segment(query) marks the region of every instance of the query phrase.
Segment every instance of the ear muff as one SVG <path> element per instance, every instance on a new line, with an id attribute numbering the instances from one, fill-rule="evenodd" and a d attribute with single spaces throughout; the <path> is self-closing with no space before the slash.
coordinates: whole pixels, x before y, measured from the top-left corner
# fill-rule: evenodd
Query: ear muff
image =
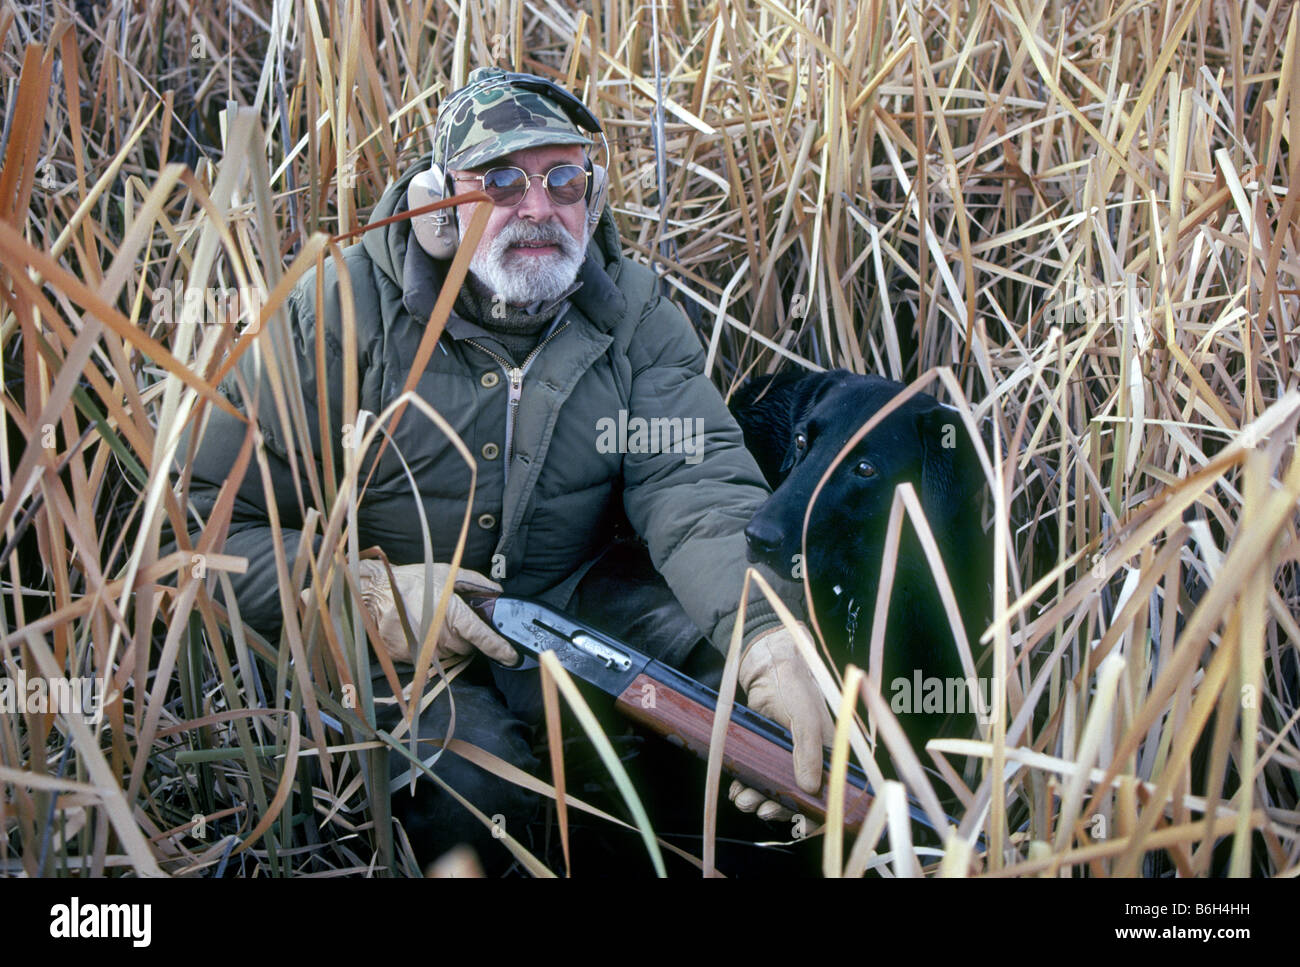
<path id="1" fill-rule="evenodd" d="M 443 260 L 453 258 L 459 239 L 457 217 L 454 209 L 450 208 L 415 216 L 411 219 L 413 232 L 422 248 L 433 258 Z M 447 196 L 446 177 L 440 165 L 436 164 L 414 176 L 408 185 L 407 194 L 408 211 L 437 202 Z"/>
<path id="2" fill-rule="evenodd" d="M 591 173 L 589 180 L 587 197 L 589 232 L 593 231 L 599 221 L 605 205 L 608 186 L 607 169 L 602 165 L 594 164 L 588 159 L 588 166 Z"/>

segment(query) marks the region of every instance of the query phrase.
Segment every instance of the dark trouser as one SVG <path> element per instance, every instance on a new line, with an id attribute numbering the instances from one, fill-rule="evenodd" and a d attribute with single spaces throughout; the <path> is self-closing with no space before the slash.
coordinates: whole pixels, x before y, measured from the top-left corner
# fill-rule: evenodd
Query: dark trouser
<path id="1" fill-rule="evenodd" d="M 609 546 L 580 582 L 565 609 L 571 615 L 619 637 L 633 647 L 716 688 L 721 677 L 722 657 L 685 613 L 660 575 L 654 570 L 643 544 L 621 541 Z M 512 672 L 479 657 L 419 717 L 419 739 L 445 737 L 451 717 L 450 691 L 455 707 L 454 737 L 479 747 L 535 776 L 540 763 L 533 751 L 534 737 L 543 717 L 538 671 Z M 393 796 L 394 815 L 401 820 L 420 863 L 425 864 L 461 842 L 473 846 L 490 874 L 504 869 L 512 861 L 504 847 L 478 819 L 426 777 L 419 781 L 413 798 L 404 787 Z M 436 775 L 527 846 L 525 832 L 540 816 L 540 798 L 446 750 L 432 767 Z M 381 705 L 378 714 L 379 728 L 392 729 L 400 716 L 395 705 Z M 372 683 L 376 697 L 392 696 L 386 680 L 377 666 Z M 393 778 L 405 772 L 409 764 L 403 757 L 389 755 Z"/>

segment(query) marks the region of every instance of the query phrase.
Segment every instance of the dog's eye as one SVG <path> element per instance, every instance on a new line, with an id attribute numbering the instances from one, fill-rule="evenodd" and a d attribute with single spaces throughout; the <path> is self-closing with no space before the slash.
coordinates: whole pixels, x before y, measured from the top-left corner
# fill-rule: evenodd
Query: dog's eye
<path id="1" fill-rule="evenodd" d="M 854 473 L 859 476 L 867 478 L 875 476 L 877 472 L 875 468 L 869 461 L 864 459 L 858 462 L 854 469 Z"/>
<path id="2" fill-rule="evenodd" d="M 802 453 L 807 447 L 807 438 L 805 434 L 801 433 L 797 433 L 795 436 L 794 443 L 796 451 Z"/>

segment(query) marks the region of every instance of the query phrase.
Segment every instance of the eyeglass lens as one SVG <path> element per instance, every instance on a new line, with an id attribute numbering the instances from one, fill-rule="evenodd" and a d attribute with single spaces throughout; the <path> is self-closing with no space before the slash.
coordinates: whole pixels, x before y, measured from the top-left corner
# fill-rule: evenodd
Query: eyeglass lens
<path id="1" fill-rule="evenodd" d="M 496 205 L 513 206 L 522 201 L 533 177 L 543 177 L 543 183 L 550 198 L 556 205 L 573 205 L 585 196 L 586 186 L 586 170 L 579 165 L 561 165 L 550 169 L 544 176 L 530 176 L 521 169 L 514 167 L 503 167 L 491 169 L 483 175 L 483 188 Z"/>

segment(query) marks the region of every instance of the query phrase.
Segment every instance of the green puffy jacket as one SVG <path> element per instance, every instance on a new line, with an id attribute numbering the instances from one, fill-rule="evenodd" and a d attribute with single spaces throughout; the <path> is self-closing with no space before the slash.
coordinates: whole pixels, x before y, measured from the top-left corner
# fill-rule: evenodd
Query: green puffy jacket
<path id="1" fill-rule="evenodd" d="M 577 290 L 526 370 L 508 441 L 510 379 L 499 361 L 483 349 L 485 330 L 453 314 L 416 389 L 451 424 L 477 460 L 478 472 L 464 566 L 497 577 L 509 593 L 543 597 L 563 607 L 580 567 L 600 549 L 623 514 L 647 543 L 652 560 L 689 615 L 719 648 L 727 648 L 747 561 L 743 529 L 770 492 L 719 392 L 704 375 L 701 343 L 680 311 L 660 295 L 654 272 L 621 256 L 620 238 L 607 208 L 588 247 Z M 344 251 L 356 308 L 359 407 L 376 414 L 401 392 L 447 266 L 426 256 L 404 220 L 367 233 Z M 381 546 L 394 565 L 424 560 L 416 501 L 400 459 L 413 475 L 427 520 L 436 561 L 450 560 L 470 489 L 470 471 L 442 433 L 414 407 L 408 407 L 358 508 L 359 547 Z M 281 616 L 261 474 L 253 463 L 241 484 L 224 552 L 249 558 L 248 572 L 231 576 L 242 617 L 273 640 L 278 638 Z M 316 463 L 320 463 L 316 360 L 315 269 L 302 279 L 286 303 Z M 245 425 L 215 408 L 191 469 L 193 501 L 205 520 L 244 436 Z M 292 567 L 303 516 L 274 407 L 263 404 L 259 417 Z M 324 261 L 325 348 L 335 468 L 342 468 L 342 350 L 336 265 Z M 666 417 L 703 434 L 698 440 L 673 438 L 648 453 L 651 441 L 636 431 Z M 425 158 L 386 191 L 372 216 L 373 222 L 406 209 L 406 183 L 429 163 Z M 745 639 L 778 622 L 756 588 L 745 621 Z M 798 586 L 763 572 L 786 601 L 799 601 Z M 248 384 L 253 371 L 250 353 L 240 362 Z M 240 406 L 240 396 L 229 381 L 223 388 Z M 362 461 L 368 471 L 375 448 Z"/>

